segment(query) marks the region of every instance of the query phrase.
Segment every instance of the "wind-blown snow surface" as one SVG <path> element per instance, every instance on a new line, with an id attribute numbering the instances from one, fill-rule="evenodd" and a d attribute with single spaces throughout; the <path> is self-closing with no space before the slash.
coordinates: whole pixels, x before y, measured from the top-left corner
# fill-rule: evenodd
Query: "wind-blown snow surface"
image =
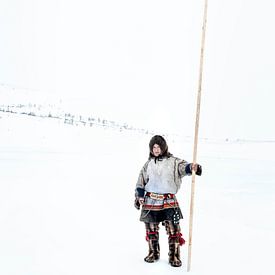
<path id="1" fill-rule="evenodd" d="M 134 187 L 140 169 L 148 155 L 148 142 L 151 136 L 134 134 L 130 131 L 120 131 L 67 125 L 55 119 L 46 119 L 6 113 L 0 113 L 0 274 L 6 275 L 117 274 L 181 274 L 186 272 L 187 245 L 182 249 L 183 267 L 173 268 L 167 264 L 168 245 L 164 227 L 160 229 L 161 260 L 153 264 L 144 263 L 143 259 L 147 252 L 147 246 L 143 224 L 139 220 L 139 213 L 133 206 Z M 196 185 L 191 274 L 274 274 L 275 224 L 274 143 L 236 143 L 200 142 L 198 150 L 198 161 L 203 167 L 203 177 L 196 177 Z M 191 177 L 185 177 L 178 196 L 185 218 L 182 223 L 182 228 L 185 238 L 188 239 L 188 214 Z M 191 162 L 192 156 L 192 144 L 167 137 L 170 151 L 175 155 Z"/>

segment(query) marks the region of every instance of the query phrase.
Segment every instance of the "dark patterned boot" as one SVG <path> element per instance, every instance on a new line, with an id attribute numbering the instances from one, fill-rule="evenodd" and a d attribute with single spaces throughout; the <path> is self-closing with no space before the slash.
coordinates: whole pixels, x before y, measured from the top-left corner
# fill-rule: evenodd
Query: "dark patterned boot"
<path id="1" fill-rule="evenodd" d="M 179 267 L 183 264 L 182 263 L 180 259 L 180 244 L 178 243 L 169 243 L 169 263 L 174 267 Z"/>
<path id="2" fill-rule="evenodd" d="M 160 248 L 158 238 L 158 233 L 156 232 L 148 232 L 147 239 L 149 247 L 149 254 L 143 259 L 147 262 L 150 263 L 154 262 L 158 260 L 160 256 Z"/>
<path id="3" fill-rule="evenodd" d="M 179 223 L 175 223 L 174 221 L 165 221 L 164 223 L 168 236 L 169 252 L 168 254 L 169 258 L 169 262 L 172 266 L 176 267 L 180 267 L 182 264 L 180 257 L 180 246 L 184 244 L 186 242 L 185 241 L 182 236 L 180 227 Z"/>

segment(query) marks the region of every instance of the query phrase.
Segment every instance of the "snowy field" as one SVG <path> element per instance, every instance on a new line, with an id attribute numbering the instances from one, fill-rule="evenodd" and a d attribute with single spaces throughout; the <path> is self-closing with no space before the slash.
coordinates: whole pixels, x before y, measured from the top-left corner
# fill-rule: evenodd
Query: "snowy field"
<path id="1" fill-rule="evenodd" d="M 195 101 L 197 87 L 204 1 L 127 1 L 45 0 L 26 1 L 0 1 L 0 198 L 0 275 L 114 275 L 118 274 L 147 275 L 186 274 L 187 256 L 187 244 L 182 250 L 183 267 L 175 268 L 168 265 L 168 242 L 164 227 L 160 229 L 161 258 L 157 263 L 149 264 L 143 260 L 148 251 L 143 224 L 139 220 L 140 212 L 133 207 L 135 185 L 140 170 L 148 155 L 148 143 L 153 134 L 178 133 L 166 135 L 171 154 L 192 162 Z M 203 167 L 203 176 L 196 179 L 191 275 L 275 275 L 275 130 L 271 118 L 275 117 L 274 38 L 274 1 L 224 0 L 209 0 L 204 62 L 200 130 L 199 134 L 198 161 Z M 185 218 L 181 224 L 184 237 L 188 241 L 188 231 L 191 177 L 185 177 L 178 197 Z"/>
<path id="2" fill-rule="evenodd" d="M 139 213 L 133 205 L 135 183 L 140 169 L 147 157 L 148 142 L 151 136 L 134 134 L 130 131 L 117 131 L 99 128 L 66 125 L 56 119 L 39 118 L 1 112 L 0 117 L 0 261 L 0 274 L 6 275 L 117 274 L 181 274 L 186 272 L 187 245 L 182 249 L 183 267 L 175 268 L 168 265 L 167 258 L 168 249 L 166 232 L 162 226 L 160 232 L 161 258 L 159 262 L 152 264 L 145 263 L 143 259 L 147 252 L 147 246 L 143 224 L 139 220 Z M 200 142 L 198 158 L 204 169 L 202 177 L 197 177 L 196 185 L 191 274 L 274 274 L 275 224 L 274 143 L 231 143 L 209 142 Z M 185 177 L 178 197 L 185 216 L 182 225 L 183 234 L 188 240 L 188 224 L 189 200 L 191 177 Z M 167 137 L 170 150 L 173 154 L 189 161 L 192 159 L 192 143 L 176 141 Z"/>

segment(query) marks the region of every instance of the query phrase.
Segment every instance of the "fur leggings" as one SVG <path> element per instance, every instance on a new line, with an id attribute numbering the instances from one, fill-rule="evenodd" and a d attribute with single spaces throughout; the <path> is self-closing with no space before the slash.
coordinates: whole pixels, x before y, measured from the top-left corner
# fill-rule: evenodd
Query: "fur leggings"
<path id="1" fill-rule="evenodd" d="M 182 237 L 180 226 L 181 225 L 173 223 L 173 221 L 165 221 L 161 223 L 164 225 L 168 236 L 169 252 L 169 261 L 172 266 L 181 266 L 180 253 L 180 246 L 184 244 L 185 241 Z M 146 239 L 149 245 L 149 254 L 144 260 L 148 262 L 153 262 L 159 259 L 160 250 L 159 245 L 159 223 L 145 223 L 146 233 Z"/>
<path id="2" fill-rule="evenodd" d="M 181 245 L 185 243 L 185 241 L 182 237 L 180 225 L 178 224 L 174 224 L 173 221 L 165 221 L 161 224 L 165 226 L 166 232 L 169 237 L 169 243 L 171 239 L 173 242 L 178 243 Z M 159 238 L 159 223 L 145 223 L 146 233 L 146 239 L 147 241 L 150 239 L 154 239 L 158 240 Z"/>

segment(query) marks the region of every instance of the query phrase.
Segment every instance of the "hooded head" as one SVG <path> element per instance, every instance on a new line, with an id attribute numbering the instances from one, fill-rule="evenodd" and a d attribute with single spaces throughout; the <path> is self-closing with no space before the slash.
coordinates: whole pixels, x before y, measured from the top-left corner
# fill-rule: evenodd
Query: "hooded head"
<path id="1" fill-rule="evenodd" d="M 160 146 L 161 152 L 160 156 L 163 157 L 168 157 L 172 155 L 168 152 L 168 146 L 165 139 L 161 136 L 160 135 L 156 135 L 152 137 L 149 143 L 149 147 L 150 151 L 149 158 L 155 157 L 153 153 L 153 146 L 156 144 Z"/>

